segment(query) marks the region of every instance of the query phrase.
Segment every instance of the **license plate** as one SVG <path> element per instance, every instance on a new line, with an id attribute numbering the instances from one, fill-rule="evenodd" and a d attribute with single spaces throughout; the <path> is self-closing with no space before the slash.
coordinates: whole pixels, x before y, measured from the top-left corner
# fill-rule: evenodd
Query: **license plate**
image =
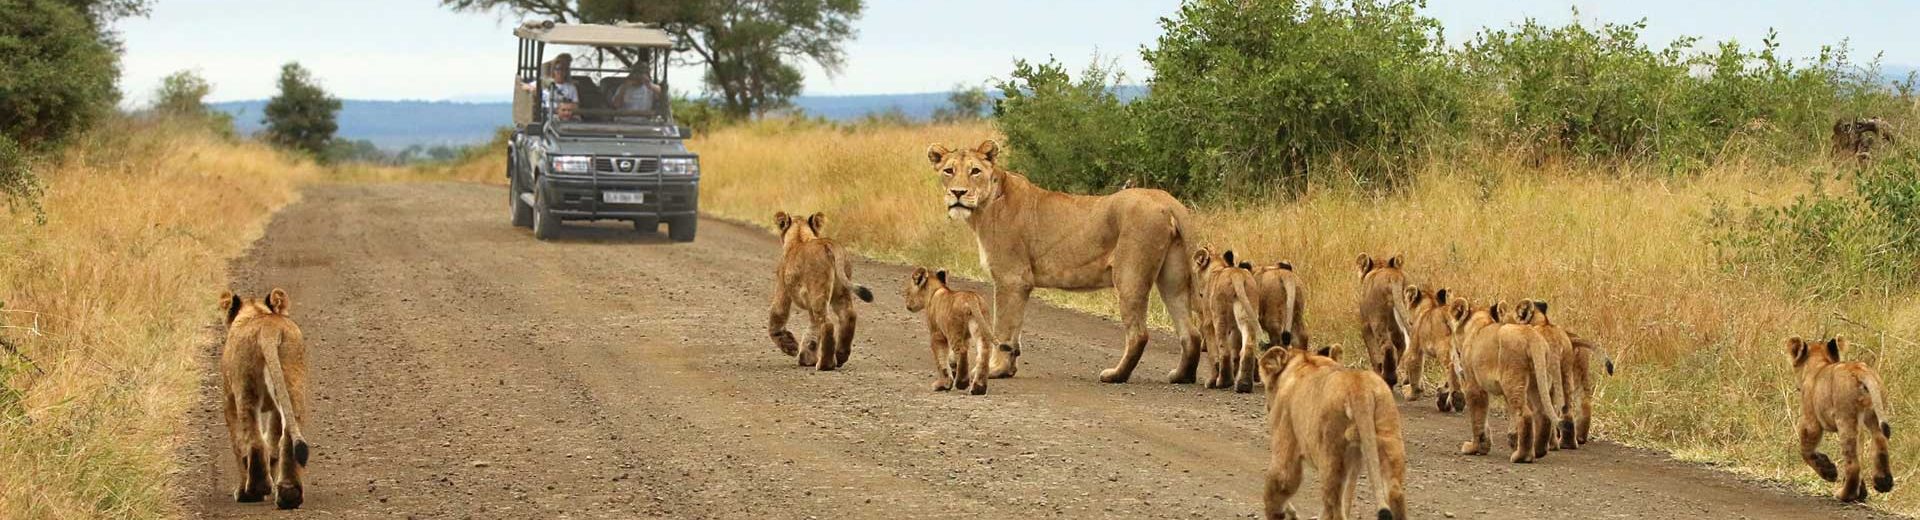
<path id="1" fill-rule="evenodd" d="M 602 192 L 603 202 L 615 204 L 639 204 L 644 203 L 644 192 Z"/>

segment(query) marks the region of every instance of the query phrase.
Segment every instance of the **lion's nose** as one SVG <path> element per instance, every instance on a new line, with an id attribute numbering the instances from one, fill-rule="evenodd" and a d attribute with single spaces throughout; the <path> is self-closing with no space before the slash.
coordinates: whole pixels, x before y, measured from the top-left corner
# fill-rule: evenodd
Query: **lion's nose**
<path id="1" fill-rule="evenodd" d="M 967 192 L 967 190 L 949 190 L 953 197 L 958 198 L 962 198 Z"/>

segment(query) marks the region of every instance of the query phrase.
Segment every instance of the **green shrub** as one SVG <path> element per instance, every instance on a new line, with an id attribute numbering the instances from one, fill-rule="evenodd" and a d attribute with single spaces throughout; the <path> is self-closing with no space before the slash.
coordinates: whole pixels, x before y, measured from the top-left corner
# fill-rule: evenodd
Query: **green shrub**
<path id="1" fill-rule="evenodd" d="M 309 70 L 295 62 L 283 64 L 278 82 L 279 93 L 264 106 L 267 140 L 280 147 L 305 153 L 319 160 L 327 160 L 329 145 L 338 129 L 336 116 L 342 103 L 322 89 Z"/>
<path id="2" fill-rule="evenodd" d="M 1366 186 L 1388 186 L 1400 181 L 1427 149 L 1429 138 L 1458 121 L 1459 84 L 1442 48 L 1439 22 L 1416 13 L 1422 2 L 1407 0 L 1338 0 L 1326 2 L 1249 2 L 1200 0 L 1185 2 L 1175 17 L 1161 20 L 1165 33 L 1142 56 L 1154 69 L 1150 94 L 1136 111 L 1164 160 L 1155 166 L 1177 170 L 1192 184 L 1184 191 L 1278 186 L 1297 193 L 1314 176 L 1347 176 Z"/>
<path id="3" fill-rule="evenodd" d="M 10 137 L 19 147 L 31 152 L 45 149 L 82 130 L 111 110 L 120 96 L 114 85 L 119 72 L 117 50 L 106 36 L 94 30 L 92 21 L 82 12 L 64 2 L 49 0 L 24 0 L 0 10 L 0 112 L 0 134 Z"/>
<path id="4" fill-rule="evenodd" d="M 1146 170 L 1135 144 L 1134 123 L 1127 104 L 1120 101 L 1116 91 L 1120 76 L 1096 60 L 1075 81 L 1060 63 L 1051 59 L 1040 65 L 1018 60 L 1012 75 L 995 86 L 1005 97 L 993 107 L 997 124 L 1013 152 L 1009 154 L 1009 167 L 1048 188 L 1086 193 L 1111 191 Z"/>

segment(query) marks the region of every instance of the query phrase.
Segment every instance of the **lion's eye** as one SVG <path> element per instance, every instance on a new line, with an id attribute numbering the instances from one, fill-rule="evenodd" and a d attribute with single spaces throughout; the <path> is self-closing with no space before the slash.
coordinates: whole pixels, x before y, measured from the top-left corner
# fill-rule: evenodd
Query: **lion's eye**
<path id="1" fill-rule="evenodd" d="M 944 169 L 944 174 L 948 176 L 952 176 L 955 173 L 953 168 L 949 167 Z"/>
<path id="2" fill-rule="evenodd" d="M 970 172 L 969 171 L 970 176 L 975 176 L 979 175 L 982 171 L 981 169 L 977 168 L 972 168 Z"/>

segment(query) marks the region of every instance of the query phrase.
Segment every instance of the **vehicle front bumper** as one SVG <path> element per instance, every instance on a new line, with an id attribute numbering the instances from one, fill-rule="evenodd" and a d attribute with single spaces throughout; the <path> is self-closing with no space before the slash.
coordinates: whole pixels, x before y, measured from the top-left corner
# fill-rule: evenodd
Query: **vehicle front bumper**
<path id="1" fill-rule="evenodd" d="M 541 183 L 552 215 L 568 220 L 634 220 L 690 216 L 697 215 L 699 177 L 684 176 L 638 175 L 571 175 L 551 174 Z M 605 203 L 602 192 L 637 192 L 643 194 L 643 202 L 638 204 Z"/>

